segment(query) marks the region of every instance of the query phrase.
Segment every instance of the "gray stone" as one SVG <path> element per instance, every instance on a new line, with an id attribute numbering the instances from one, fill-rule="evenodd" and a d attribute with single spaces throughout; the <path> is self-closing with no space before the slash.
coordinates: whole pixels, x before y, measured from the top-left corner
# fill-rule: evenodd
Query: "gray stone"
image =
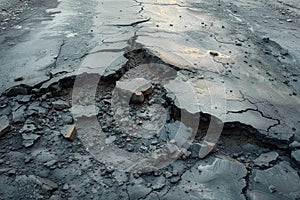
<path id="1" fill-rule="evenodd" d="M 41 137 L 39 135 L 30 133 L 31 134 L 23 133 L 22 135 L 23 141 L 22 143 L 24 147 L 28 148 L 29 147 L 33 146 L 36 140 L 37 140 Z"/>
<path id="2" fill-rule="evenodd" d="M 23 125 L 22 130 L 21 128 L 19 132 L 22 133 L 28 133 L 32 132 L 36 130 L 36 126 L 33 124 L 24 124 L 24 127 Z"/>
<path id="3" fill-rule="evenodd" d="M 70 115 L 62 115 L 62 119 L 65 124 L 72 124 L 74 121 L 72 116 Z"/>
<path id="4" fill-rule="evenodd" d="M 34 140 L 24 140 L 22 143 L 23 146 L 27 148 L 33 146 L 34 144 Z"/>
<path id="5" fill-rule="evenodd" d="M 0 116 L 0 137 L 4 135 L 9 131 L 11 130 L 11 126 L 7 117 L 6 116 L 2 116 L 1 118 Z"/>
<path id="6" fill-rule="evenodd" d="M 127 100 L 129 100 L 133 103 L 138 104 L 140 104 L 144 102 L 144 95 L 149 94 L 150 94 L 153 88 L 151 83 L 150 81 L 143 78 L 137 78 L 133 79 L 129 79 L 131 80 L 126 79 L 126 80 L 117 81 L 116 86 L 116 90 L 114 91 L 118 92 L 118 95 L 121 96 L 125 95 L 126 98 L 131 98 Z"/>
<path id="7" fill-rule="evenodd" d="M 300 166 L 300 150 L 296 150 L 292 152 L 291 155 L 291 156 L 298 166 L 299 164 Z"/>
<path id="8" fill-rule="evenodd" d="M 172 177 L 170 180 L 170 182 L 174 184 L 180 181 L 181 178 L 178 176 L 174 176 L 176 177 Z"/>
<path id="9" fill-rule="evenodd" d="M 43 166 L 50 167 L 54 166 L 57 162 L 57 160 L 51 160 L 49 161 L 43 164 L 45 165 Z"/>
<path id="10" fill-rule="evenodd" d="M 199 158 L 199 154 L 201 146 L 202 145 L 198 143 L 194 143 L 190 146 L 189 150 L 191 151 L 191 157 L 194 158 Z"/>
<path id="11" fill-rule="evenodd" d="M 47 114 L 48 112 L 48 110 L 40 105 L 40 102 L 35 102 L 31 103 L 27 110 L 26 114 L 28 115 L 26 116 L 29 116 L 35 113 L 42 114 Z M 46 104 L 47 106 L 48 108 L 48 104 Z"/>
<path id="12" fill-rule="evenodd" d="M 143 103 L 145 98 L 142 92 L 136 92 L 132 95 L 131 99 L 131 103 L 136 104 L 142 104 Z"/>
<path id="13" fill-rule="evenodd" d="M 10 170 L 12 169 L 10 168 L 0 168 L 0 174 L 5 173 L 6 173 Z"/>
<path id="14" fill-rule="evenodd" d="M 69 102 L 61 100 L 57 100 L 57 101 L 52 102 L 53 108 L 60 111 L 61 110 L 62 110 L 69 107 L 70 106 Z"/>
<path id="15" fill-rule="evenodd" d="M 24 112 L 25 108 L 23 107 L 20 108 L 12 113 L 13 117 L 12 115 L 13 122 L 18 123 L 26 122 L 25 121 Z"/>
<path id="16" fill-rule="evenodd" d="M 270 164 L 271 163 L 276 161 L 279 156 L 280 155 L 276 152 L 272 151 L 272 152 L 265 153 L 260 155 L 258 158 L 254 160 L 255 165 L 262 167 L 268 167 Z"/>
<path id="17" fill-rule="evenodd" d="M 167 171 L 165 173 L 165 177 L 167 178 L 171 178 L 173 175 L 171 172 Z"/>
<path id="18" fill-rule="evenodd" d="M 296 149 L 300 149 L 300 143 L 296 141 L 295 141 L 293 142 L 289 145 L 290 150 L 291 149 L 292 150 Z"/>
<path id="19" fill-rule="evenodd" d="M 16 173 L 16 169 L 12 169 L 7 172 L 9 176 L 11 176 L 16 175 L 17 171 Z"/>
<path id="20" fill-rule="evenodd" d="M 280 50 L 280 54 L 284 56 L 288 55 L 289 54 L 288 49 L 283 48 L 283 49 Z"/>
<path id="21" fill-rule="evenodd" d="M 276 192 L 277 190 L 276 186 L 272 185 L 269 186 L 269 191 L 272 193 Z"/>
<path id="22" fill-rule="evenodd" d="M 19 96 L 19 102 L 23 103 L 27 103 L 30 102 L 32 96 L 30 95 L 21 95 L 23 96 Z"/>
<path id="23" fill-rule="evenodd" d="M 152 90 L 152 85 L 150 81 L 143 78 L 136 78 L 134 79 L 118 81 L 116 84 L 116 88 L 123 90 L 128 91 L 131 93 L 140 92 L 147 94 L 149 94 Z"/>
<path id="24" fill-rule="evenodd" d="M 36 134 L 22 134 L 22 138 L 25 140 L 34 140 L 34 141 L 38 139 L 40 136 Z"/>

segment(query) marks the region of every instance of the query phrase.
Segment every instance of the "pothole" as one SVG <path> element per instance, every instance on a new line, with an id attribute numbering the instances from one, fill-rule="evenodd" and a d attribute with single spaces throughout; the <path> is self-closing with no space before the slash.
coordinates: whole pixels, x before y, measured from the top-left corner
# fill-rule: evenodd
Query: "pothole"
<path id="1" fill-rule="evenodd" d="M 161 196 L 174 194 L 174 190 L 181 186 L 187 190 L 194 187 L 189 181 L 194 179 L 189 175 L 199 163 L 210 164 L 222 163 L 228 167 L 232 165 L 236 167 L 230 160 L 240 163 L 248 170 L 245 180 L 245 186 L 241 191 L 246 197 L 253 186 L 253 172 L 262 174 L 268 170 L 275 170 L 277 166 L 286 161 L 291 162 L 293 167 L 299 171 L 296 164 L 290 157 L 290 151 L 286 149 L 279 149 L 275 144 L 266 142 L 259 137 L 258 130 L 241 123 L 226 123 L 221 135 L 217 142 L 209 147 L 207 158 L 199 159 L 199 153 L 205 143 L 211 120 L 217 120 L 214 116 L 204 113 L 199 113 L 196 132 L 192 133 L 188 127 L 193 123 L 186 119 L 193 119 L 194 114 L 176 106 L 175 99 L 168 95 L 168 91 L 160 81 L 164 72 L 148 67 L 155 71 L 147 74 L 142 67 L 136 67 L 143 63 L 147 63 L 149 59 L 156 63 L 163 63 L 157 58 L 151 58 L 143 51 L 129 53 L 127 64 L 107 77 L 103 77 L 98 83 L 94 95 L 88 90 L 76 99 L 72 98 L 74 91 L 74 76 L 64 78 L 52 83 L 49 87 L 41 89 L 37 86 L 32 88 L 25 85 L 18 86 L 10 89 L 0 97 L 1 114 L 8 117 L 10 129 L 7 129 L 0 140 L 3 155 L 0 160 L 7 158 L 10 151 L 18 151 L 28 155 L 24 161 L 14 160 L 10 162 L 25 167 L 16 171 L 8 171 L 3 173 L 16 174 L 29 172 L 34 166 L 38 169 L 46 168 L 54 170 L 66 167 L 71 163 L 76 166 L 76 154 L 87 156 L 93 156 L 92 165 L 100 167 L 99 175 L 112 185 L 108 180 L 114 180 L 119 184 L 129 183 L 131 181 L 142 179 L 147 181 L 146 188 L 138 183 L 136 187 L 130 186 L 126 187 L 131 191 L 139 189 L 147 191 L 146 196 L 156 195 Z M 78 129 L 74 139 L 74 131 L 71 126 L 76 125 L 78 119 L 73 117 L 71 111 L 74 100 L 83 105 L 92 106 L 92 112 L 86 111 L 85 106 L 81 108 L 87 116 L 83 124 L 86 127 L 93 129 L 95 125 L 89 121 L 94 117 L 105 137 L 94 136 L 94 141 L 103 140 L 101 144 L 97 142 L 90 147 L 79 134 Z M 118 167 L 125 165 L 126 158 L 135 164 L 144 158 L 135 156 L 148 155 L 146 162 L 136 165 L 140 171 L 132 169 L 134 178 L 124 178 Z M 136 78 L 144 84 L 139 85 L 126 96 L 116 90 L 116 85 Z M 124 161 L 116 163 L 106 161 L 119 159 L 116 154 L 109 154 L 111 147 L 127 155 L 133 155 L 133 157 L 124 157 Z M 175 80 L 177 73 L 169 73 L 164 82 Z M 41 155 L 45 156 L 45 163 L 41 165 L 34 159 L 40 159 Z M 100 78 L 97 74 L 87 75 L 89 79 Z M 153 76 L 150 85 L 142 80 Z M 52 152 L 59 155 L 59 159 L 52 159 Z M 227 162 L 216 161 L 212 162 L 212 158 L 219 158 Z M 142 94 L 143 99 L 133 100 L 133 95 L 139 98 Z M 84 161 L 79 168 L 84 168 L 88 162 Z M 105 159 L 98 159 L 99 155 L 108 157 Z M 47 153 L 38 149 L 48 148 Z M 185 70 L 185 75 L 194 74 Z M 154 158 L 158 160 L 153 162 L 148 158 Z M 129 88 L 118 85 L 123 90 Z M 93 147 L 97 151 L 90 151 Z M 107 146 L 107 151 L 103 150 Z M 41 176 L 40 172 L 35 172 Z M 100 130 L 96 129 L 94 133 Z"/>

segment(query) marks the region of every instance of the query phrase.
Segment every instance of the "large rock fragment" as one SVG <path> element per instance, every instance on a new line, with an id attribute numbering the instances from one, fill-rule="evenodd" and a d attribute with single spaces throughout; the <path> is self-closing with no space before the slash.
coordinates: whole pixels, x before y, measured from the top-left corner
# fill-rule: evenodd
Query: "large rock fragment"
<path id="1" fill-rule="evenodd" d="M 153 88 L 152 85 L 150 81 L 143 78 L 136 78 L 134 79 L 128 79 L 120 81 L 117 81 L 116 86 L 116 88 L 120 95 L 124 94 L 126 96 L 124 97 L 129 97 L 131 102 L 136 104 L 140 104 L 144 102 L 144 95 L 150 94 Z"/>
<path id="2" fill-rule="evenodd" d="M 75 125 L 68 125 L 64 126 L 61 130 L 61 134 L 62 134 L 64 138 L 71 140 L 74 140 L 75 139 L 76 129 Z"/>
<path id="3" fill-rule="evenodd" d="M 272 152 L 265 153 L 260 155 L 257 159 L 254 160 L 255 165 L 262 167 L 268 167 L 271 163 L 276 161 L 279 156 L 280 155 L 276 152 L 272 151 Z"/>
<path id="4" fill-rule="evenodd" d="M 23 142 L 23 146 L 27 148 L 33 146 L 36 140 L 37 141 L 40 137 L 40 136 L 36 134 L 29 133 L 29 134 L 24 133 L 22 134 Z"/>

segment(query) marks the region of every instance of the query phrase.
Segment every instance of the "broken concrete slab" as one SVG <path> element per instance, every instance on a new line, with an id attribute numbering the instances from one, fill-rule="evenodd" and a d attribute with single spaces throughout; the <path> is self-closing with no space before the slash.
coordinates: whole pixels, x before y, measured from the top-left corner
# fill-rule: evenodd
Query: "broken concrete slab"
<path id="1" fill-rule="evenodd" d="M 102 78 L 106 79 L 112 77 L 110 76 L 115 76 L 119 73 L 121 74 L 125 72 L 120 72 L 118 71 L 122 71 L 123 68 L 126 64 L 128 60 L 123 56 L 125 55 L 121 56 L 118 59 L 114 60 L 104 72 L 102 76 Z M 118 77 L 113 77 L 116 78 Z"/>
<path id="2" fill-rule="evenodd" d="M 25 107 L 21 106 L 23 107 L 21 107 L 12 113 L 12 118 L 13 122 L 18 123 L 26 122 L 25 121 Z"/>
<path id="3" fill-rule="evenodd" d="M 25 81 L 27 86 L 34 86 L 49 79 L 49 77 L 46 73 L 48 67 L 55 66 L 56 60 L 54 57 L 58 55 L 60 50 L 60 46 L 63 44 L 61 39 L 49 39 L 51 38 L 43 39 L 36 38 L 31 40 L 27 40 L 19 43 L 10 48 L 1 49 L 0 54 L 2 55 L 1 64 L 1 69 L 3 73 L 0 74 L 1 80 L 1 85 L 0 89 L 1 93 L 6 89 L 20 84 L 22 82 L 15 82 L 13 78 L 22 76 L 23 78 L 22 84 Z M 27 89 L 25 90 L 22 89 L 22 92 L 14 90 L 7 93 L 10 95 L 27 94 Z M 5 70 L 8 69 L 12 69 L 11 60 L 14 60 L 14 70 Z"/>
<path id="4" fill-rule="evenodd" d="M 131 103 L 136 104 L 142 104 L 144 102 L 145 98 L 143 93 L 141 92 L 135 92 L 132 96 L 130 100 Z"/>
<path id="5" fill-rule="evenodd" d="M 168 97 L 173 100 L 177 108 L 182 109 L 192 114 L 200 113 L 201 112 L 201 108 L 198 102 L 198 99 L 195 90 L 190 83 L 186 81 L 179 75 L 175 80 L 172 80 L 167 83 L 164 87 L 165 87 L 168 93 L 167 94 Z"/>
<path id="6" fill-rule="evenodd" d="M 245 16 L 239 16 L 240 22 L 237 22 L 235 16 L 231 16 L 233 21 L 230 22 L 221 17 L 224 13 L 212 14 L 215 11 L 206 12 L 199 12 L 204 5 L 214 7 L 213 4 L 201 2 L 202 3 L 183 2 L 187 7 L 191 3 L 195 8 L 190 8 L 192 11 L 180 20 L 172 20 L 171 16 L 175 13 L 181 16 L 185 9 L 181 7 L 167 7 L 165 11 L 167 13 L 165 17 L 172 21 L 172 27 L 168 26 L 167 21 L 161 19 L 159 15 L 151 10 L 155 5 L 145 5 L 145 12 L 152 16 L 151 21 L 157 25 L 156 29 L 148 23 L 139 31 L 143 33 L 137 41 L 143 45 L 164 62 L 183 70 L 188 69 L 198 71 L 197 77 L 200 73 L 208 83 L 208 88 L 203 85 L 197 83 L 199 90 L 199 103 L 205 105 L 203 111 L 219 118 L 226 122 L 240 122 L 251 126 L 256 129 L 260 129 L 264 131 L 262 136 L 269 136 L 271 141 L 274 137 L 273 144 L 276 138 L 284 139 L 285 142 L 289 142 L 292 137 L 292 127 L 298 129 L 297 119 L 294 117 L 299 115 L 299 111 L 293 110 L 294 106 L 299 104 L 297 97 L 291 94 L 296 94 L 300 87 L 297 83 L 287 87 L 282 83 L 286 77 L 282 77 L 282 69 L 283 65 L 288 69 L 296 69 L 297 73 L 299 70 L 295 61 L 299 59 L 299 52 L 289 52 L 297 48 L 282 32 L 287 29 L 282 25 L 277 31 L 271 30 L 268 26 L 266 32 L 254 24 L 253 18 L 258 18 L 249 13 Z M 257 46 L 260 50 L 263 45 L 253 42 L 261 39 L 264 34 L 273 36 L 272 41 L 275 37 L 277 42 L 269 42 L 268 46 L 274 46 L 272 56 L 267 56 L 262 52 L 251 50 L 250 52 L 246 45 Z M 233 31 L 232 26 L 237 26 L 234 22 L 239 23 L 251 23 L 251 31 L 257 31 L 257 35 L 250 37 L 244 30 L 229 39 L 229 30 Z M 216 102 L 227 101 L 228 111 L 234 111 L 237 113 L 229 113 L 226 121 L 227 115 L 220 116 L 218 109 L 207 105 L 212 100 L 216 100 Z M 190 22 L 201 16 L 198 20 L 202 21 L 203 26 L 196 27 Z M 288 52 L 283 52 L 286 56 L 281 60 L 280 50 L 284 48 L 288 49 Z M 246 12 L 245 7 L 242 3 L 236 3 L 240 9 L 244 9 L 242 13 Z M 240 95 L 241 92 L 245 98 L 235 98 L 234 93 Z M 214 28 L 208 25 L 212 20 L 219 25 L 214 24 Z M 180 32 L 180 27 L 184 26 L 186 31 Z M 215 92 L 219 88 L 227 92 Z M 209 55 L 210 52 L 216 52 L 219 54 Z M 211 82 L 215 82 L 215 87 L 210 86 Z M 239 52 L 243 52 L 245 56 L 240 56 Z M 283 129 L 278 128 L 278 124 L 282 125 Z M 270 14 L 275 12 L 269 8 Z M 208 99 L 200 98 L 207 95 Z M 288 113 L 295 113 L 292 115 L 285 115 Z M 288 73 L 295 74 L 293 70 Z M 269 73 L 271 77 L 264 75 Z M 274 26 L 277 23 L 273 20 Z M 254 60 L 253 54 L 257 57 Z M 257 5 L 252 5 L 258 9 Z M 218 26 L 223 28 L 218 30 Z M 173 40 L 169 41 L 170 36 Z M 202 30 L 197 32 L 194 30 Z M 299 39 L 294 38 L 295 41 Z"/>
<path id="7" fill-rule="evenodd" d="M 66 125 L 61 129 L 60 133 L 64 136 L 63 137 L 70 140 L 74 140 L 75 139 L 76 129 L 75 125 Z"/>
<path id="8" fill-rule="evenodd" d="M 297 171 L 292 168 L 289 163 L 285 162 L 281 162 L 273 167 L 265 170 L 254 170 L 250 177 L 250 181 L 248 193 L 249 196 L 253 196 L 257 193 L 266 194 L 267 197 L 276 197 L 272 199 L 295 199 L 299 197 L 300 193 L 300 184 L 299 186 L 300 179 Z M 274 186 L 276 188 L 276 192 L 271 192 L 269 188 L 270 186 Z"/>
<path id="9" fill-rule="evenodd" d="M 6 116 L 1 116 L 0 119 L 0 137 L 4 135 L 11 130 L 11 126 L 9 120 Z"/>

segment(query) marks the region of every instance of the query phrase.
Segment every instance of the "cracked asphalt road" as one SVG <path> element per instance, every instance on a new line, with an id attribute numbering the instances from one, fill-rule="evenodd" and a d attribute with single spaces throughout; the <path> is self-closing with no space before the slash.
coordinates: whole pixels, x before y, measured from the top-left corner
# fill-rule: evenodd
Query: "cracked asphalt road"
<path id="1" fill-rule="evenodd" d="M 300 141 L 299 100 L 300 27 L 298 2 L 290 0 L 270 2 L 266 1 L 240 0 L 233 2 L 226 0 L 213 1 L 141 0 L 61 1 L 0 1 L 0 111 L 0 199 L 300 199 L 299 157 Z M 97 159 L 97 153 L 90 151 L 93 146 L 100 154 L 105 151 L 80 135 L 80 130 L 93 131 L 93 125 L 88 118 L 83 127 L 77 124 L 79 119 L 72 115 L 71 109 L 76 91 L 76 75 L 80 75 L 91 74 L 87 79 L 102 80 L 103 85 L 86 85 L 98 88 L 97 95 L 90 94 L 88 89 L 74 101 L 87 104 L 77 111 L 96 118 L 101 125 L 106 137 L 106 145 L 113 144 L 129 153 L 146 153 L 154 151 L 173 138 L 179 144 L 174 133 L 180 124 L 185 124 L 175 112 L 180 109 L 189 115 L 202 114 L 194 141 L 189 142 L 188 147 L 173 151 L 177 161 L 153 172 L 139 173 L 117 171 L 119 166 Z M 143 97 L 143 105 L 130 105 L 130 117 L 125 116 L 117 122 L 111 118 L 114 113 L 109 102 L 113 95 L 113 87 L 124 77 L 153 78 L 153 91 Z M 161 106 L 168 115 L 166 124 L 157 135 L 146 139 L 140 137 L 135 130 L 150 130 L 159 113 L 153 105 Z M 160 63 L 175 71 L 175 79 L 167 84 L 159 86 L 157 82 L 163 72 L 150 67 L 151 74 L 139 64 Z M 65 126 L 76 124 L 78 130 L 74 141 L 68 140 L 67 133 L 60 135 Z M 210 132 L 209 124 L 215 119 L 223 127 L 220 138 L 217 130 L 212 129 L 214 138 L 205 135 Z M 192 86 L 196 102 L 181 88 L 185 84 Z M 205 144 L 210 144 L 202 159 L 198 158 L 199 150 Z M 120 126 L 128 120 L 131 127 L 122 130 Z M 115 155 L 107 153 L 113 161 Z M 90 112 L 92 102 L 97 102 Z M 84 88 L 84 81 L 78 84 Z M 169 88 L 162 88 L 169 84 Z"/>

